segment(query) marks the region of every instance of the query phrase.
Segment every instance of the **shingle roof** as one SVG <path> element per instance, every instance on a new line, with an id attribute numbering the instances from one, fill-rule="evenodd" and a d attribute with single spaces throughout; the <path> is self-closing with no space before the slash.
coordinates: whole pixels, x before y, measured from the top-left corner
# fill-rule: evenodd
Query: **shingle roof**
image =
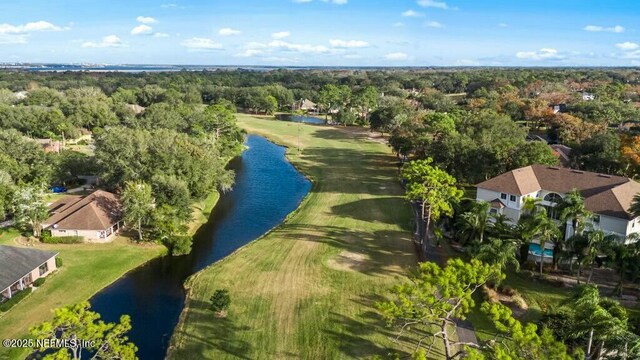
<path id="1" fill-rule="evenodd" d="M 627 211 L 635 194 L 640 193 L 640 183 L 624 177 L 601 174 L 564 168 L 551 167 L 543 165 L 532 165 L 527 167 L 516 169 L 500 175 L 476 185 L 479 188 L 512 194 L 521 195 L 543 190 L 561 193 L 567 193 L 573 189 L 578 189 L 585 199 L 585 207 L 589 210 L 596 213 L 626 219 L 635 218 Z"/>
<path id="2" fill-rule="evenodd" d="M 105 230 L 121 220 L 121 205 L 117 196 L 111 193 L 102 190 L 98 190 L 93 193 L 85 197 L 79 196 L 68 196 L 54 203 L 50 207 L 50 218 L 43 222 L 43 227 L 47 228 L 56 225 L 56 229 L 75 230 Z"/>
<path id="3" fill-rule="evenodd" d="M 58 254 L 57 252 L 46 251 L 26 248 L 22 248 L 3 245 L 0 245 L 0 291 L 5 289 L 41 265 L 54 256 Z"/>

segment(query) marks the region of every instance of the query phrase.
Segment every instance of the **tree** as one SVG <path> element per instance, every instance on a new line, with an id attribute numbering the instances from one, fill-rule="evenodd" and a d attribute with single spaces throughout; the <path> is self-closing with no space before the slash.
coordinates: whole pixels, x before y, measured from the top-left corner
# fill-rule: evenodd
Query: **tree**
<path id="1" fill-rule="evenodd" d="M 143 225 L 147 224 L 151 219 L 155 205 L 155 201 L 152 194 L 152 189 L 150 185 L 140 181 L 132 181 L 126 183 L 121 197 L 125 223 L 127 223 L 137 231 L 139 241 L 143 241 Z"/>
<path id="2" fill-rule="evenodd" d="M 166 204 L 157 207 L 153 210 L 151 222 L 151 235 L 156 240 L 164 244 L 170 251 L 172 255 L 176 256 L 188 254 L 191 250 L 192 238 L 188 234 L 188 227 L 186 223 L 187 220 L 179 214 L 179 210 Z"/>
<path id="3" fill-rule="evenodd" d="M 461 215 L 457 222 L 456 227 L 460 236 L 464 239 L 466 243 L 474 242 L 478 245 L 483 245 L 486 232 L 490 230 L 493 224 L 491 216 L 489 212 L 490 207 L 490 203 L 482 201 L 484 202 L 476 202 L 472 205 L 471 210 Z"/>
<path id="4" fill-rule="evenodd" d="M 278 109 L 278 104 L 277 100 L 274 96 L 270 95 L 267 95 L 264 99 L 263 101 L 264 105 L 263 104 L 263 109 L 266 114 L 271 115 L 275 113 Z"/>
<path id="5" fill-rule="evenodd" d="M 456 347 L 463 345 L 473 346 L 477 344 L 467 344 L 455 341 L 451 337 L 451 328 L 455 326 L 455 320 L 464 318 L 475 306 L 473 294 L 489 280 L 496 280 L 504 278 L 498 267 L 485 264 L 476 259 L 472 259 L 468 262 L 464 262 L 460 259 L 449 259 L 444 269 L 431 262 L 420 263 L 416 274 L 411 277 L 412 282 L 399 285 L 391 289 L 395 300 L 378 303 L 378 308 L 389 325 L 394 325 L 400 328 L 398 339 L 402 336 L 404 331 L 414 329 L 420 333 L 425 330 L 427 334 L 420 339 L 415 350 L 416 352 L 423 347 L 422 342 L 430 336 L 433 340 L 428 348 L 427 355 L 437 340 L 441 339 L 444 343 L 445 356 L 447 360 L 459 358 L 465 355 L 465 350 L 454 352 Z M 430 327 L 435 327 L 439 330 L 432 334 Z"/>
<path id="6" fill-rule="evenodd" d="M 593 216 L 591 212 L 587 210 L 584 203 L 584 199 L 577 189 L 574 189 L 569 192 L 555 208 L 559 214 L 559 218 L 562 223 L 563 230 L 563 235 L 557 238 L 556 239 L 553 256 L 553 265 L 556 269 L 560 252 L 563 251 L 565 235 L 571 237 L 583 232 L 588 222 Z M 572 228 L 572 235 L 567 235 L 566 224 L 571 220 Z"/>
<path id="7" fill-rule="evenodd" d="M 537 229 L 538 233 L 537 236 L 539 240 L 540 244 L 540 260 L 539 258 L 540 266 L 540 275 L 541 277 L 543 272 L 544 258 L 544 252 L 546 243 L 553 242 L 557 239 L 562 236 L 561 232 L 555 222 L 551 219 L 547 217 L 546 212 L 543 211 L 535 215 L 535 220 L 538 224 Z"/>
<path id="8" fill-rule="evenodd" d="M 492 304 L 485 302 L 481 308 L 484 313 L 488 315 L 500 335 L 480 349 L 471 349 L 467 359 L 478 360 L 492 359 L 499 360 L 541 359 L 572 360 L 567 348 L 562 342 L 556 340 L 550 330 L 544 327 L 540 332 L 534 323 L 523 324 L 512 316 L 511 309 L 501 304 Z"/>
<path id="9" fill-rule="evenodd" d="M 4 220 L 7 215 L 11 209 L 12 205 L 12 201 L 14 192 L 16 188 L 10 175 L 6 172 L 4 170 L 0 170 L 0 221 Z"/>
<path id="10" fill-rule="evenodd" d="M 45 322 L 31 329 L 29 333 L 37 339 L 58 340 L 66 341 L 72 346 L 57 348 L 52 353 L 51 348 L 36 348 L 35 350 L 42 352 L 47 351 L 44 359 L 54 360 L 67 359 L 82 359 L 85 351 L 88 359 L 115 359 L 130 360 L 137 359 L 136 354 L 137 348 L 133 343 L 128 341 L 126 334 L 131 328 L 130 317 L 122 314 L 118 323 L 106 323 L 100 319 L 100 314 L 91 311 L 89 302 L 83 302 L 78 304 L 60 308 L 54 310 L 54 319 L 50 322 Z"/>
<path id="11" fill-rule="evenodd" d="M 224 316 L 231 303 L 231 300 L 228 289 L 219 289 L 214 292 L 210 299 L 211 306 L 210 304 L 210 309 L 215 312 L 219 316 Z"/>
<path id="12" fill-rule="evenodd" d="M 48 216 L 49 209 L 47 205 L 46 198 L 47 193 L 44 186 L 24 184 L 19 186 L 16 190 L 13 195 L 12 207 L 15 220 L 17 224 L 25 230 L 30 229 L 35 237 L 39 237 L 41 232 L 41 224 Z"/>
<path id="13" fill-rule="evenodd" d="M 498 266 L 502 270 L 506 270 L 508 265 L 512 265 L 517 272 L 520 267 L 520 265 L 516 257 L 517 250 L 517 246 L 513 241 L 497 239 L 489 239 L 489 242 L 481 245 L 478 250 L 476 257 L 479 260 L 485 263 Z"/>
<path id="14" fill-rule="evenodd" d="M 631 205 L 628 211 L 636 217 L 640 217 L 640 192 L 633 197 L 633 199 Z"/>
<path id="15" fill-rule="evenodd" d="M 615 242 L 606 247 L 607 261 L 607 266 L 615 269 L 619 277 L 618 283 L 614 289 L 613 294 L 617 296 L 622 296 L 623 292 L 625 278 L 628 277 L 631 281 L 635 281 L 640 274 L 640 264 L 638 264 L 638 260 L 640 257 L 640 234 L 636 233 L 629 236 L 627 243 L 622 243 Z"/>
<path id="16" fill-rule="evenodd" d="M 401 177 L 407 181 L 406 190 L 406 195 L 407 199 L 421 203 L 421 219 L 424 223 L 424 230 L 421 241 L 423 246 L 423 250 L 426 250 L 428 235 L 432 221 L 436 221 L 443 215 L 453 215 L 453 209 L 452 204 L 457 202 L 462 198 L 463 192 L 456 187 L 456 180 L 450 175 L 443 170 L 431 165 L 433 159 L 427 158 L 428 159 L 412 161 L 404 165 L 401 172 Z"/>

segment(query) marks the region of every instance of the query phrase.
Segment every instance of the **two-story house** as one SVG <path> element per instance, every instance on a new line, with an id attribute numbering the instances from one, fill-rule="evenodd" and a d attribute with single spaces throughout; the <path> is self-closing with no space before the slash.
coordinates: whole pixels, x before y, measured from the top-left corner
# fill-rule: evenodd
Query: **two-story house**
<path id="1" fill-rule="evenodd" d="M 477 201 L 486 201 L 491 203 L 491 212 L 503 214 L 513 222 L 517 222 L 520 217 L 526 197 L 538 198 L 551 217 L 558 218 L 555 207 L 567 193 L 574 189 L 578 189 L 584 198 L 586 209 L 594 213 L 592 223 L 593 227 L 601 229 L 608 234 L 614 234 L 622 238 L 627 238 L 630 234 L 640 232 L 640 217 L 634 217 L 628 210 L 632 202 L 634 195 L 640 193 L 640 183 L 624 177 L 596 173 L 565 168 L 553 167 L 542 165 L 533 165 L 522 168 L 516 169 L 500 175 L 476 185 L 477 189 Z M 567 235 L 573 233 L 570 223 L 567 223 Z"/>

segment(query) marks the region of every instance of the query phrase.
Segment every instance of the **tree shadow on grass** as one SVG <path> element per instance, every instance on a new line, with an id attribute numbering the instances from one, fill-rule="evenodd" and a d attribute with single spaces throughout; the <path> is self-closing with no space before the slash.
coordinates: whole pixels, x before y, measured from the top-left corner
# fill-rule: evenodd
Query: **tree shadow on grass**
<path id="1" fill-rule="evenodd" d="M 184 329 L 177 329 L 174 335 L 179 339 L 188 337 L 189 341 L 182 341 L 183 346 L 172 353 L 174 359 L 193 358 L 205 358 L 211 355 L 209 352 L 213 349 L 241 359 L 250 359 L 249 354 L 251 350 L 251 344 L 241 339 L 239 333 L 251 330 L 249 327 L 236 325 L 231 314 L 225 318 L 217 318 L 209 308 L 209 303 L 194 299 L 189 302 L 189 316 L 200 320 L 189 322 L 192 324 L 198 324 L 197 328 L 191 328 L 189 332 L 185 332 Z"/>
<path id="2" fill-rule="evenodd" d="M 405 222 L 403 225 L 409 225 L 407 219 L 409 219 L 411 210 L 409 204 L 403 199 L 399 197 L 387 197 L 381 198 L 375 198 L 363 199 L 344 204 L 333 206 L 331 209 L 334 214 L 339 216 L 352 218 L 358 220 L 376 223 L 380 222 L 390 224 L 401 224 Z"/>

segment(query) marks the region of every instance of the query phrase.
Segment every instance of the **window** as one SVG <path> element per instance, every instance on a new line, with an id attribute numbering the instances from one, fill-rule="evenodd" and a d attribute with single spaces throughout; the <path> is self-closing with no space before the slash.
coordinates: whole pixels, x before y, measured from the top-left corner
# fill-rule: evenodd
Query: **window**
<path id="1" fill-rule="evenodd" d="M 543 200 L 548 202 L 557 204 L 561 202 L 562 201 L 562 197 L 558 194 L 554 193 L 550 193 L 546 195 Z"/>
<path id="2" fill-rule="evenodd" d="M 497 215 L 499 213 L 498 209 L 494 208 L 490 208 L 489 212 L 490 214 Z"/>
<path id="3" fill-rule="evenodd" d="M 39 267 L 39 275 L 42 276 L 48 272 L 48 265 L 46 262 Z"/>
<path id="4" fill-rule="evenodd" d="M 502 200 L 506 200 L 507 198 L 507 194 L 503 193 L 501 193 L 500 197 Z"/>
<path id="5" fill-rule="evenodd" d="M 510 195 L 510 200 L 511 202 L 515 202 L 516 200 L 516 196 L 514 195 Z"/>

